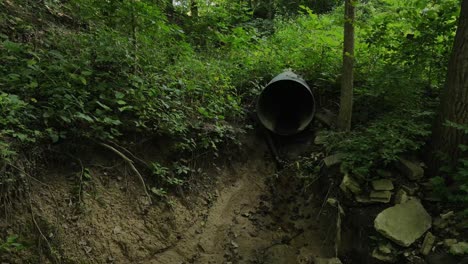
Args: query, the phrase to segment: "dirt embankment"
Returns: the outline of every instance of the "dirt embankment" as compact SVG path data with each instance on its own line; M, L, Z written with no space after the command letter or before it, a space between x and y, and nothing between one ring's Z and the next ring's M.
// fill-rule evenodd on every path
M312 256L333 256L335 216L332 210L323 209L323 196L304 191L292 175L287 173L277 175L272 161L262 139L251 136L247 139L240 156L234 160L218 162L205 168L206 173L195 185L203 187L196 192L169 199L169 203L156 201L156 205L146 205L139 180L121 165L109 172L100 164L91 165L90 178L84 187L81 206L76 207L76 172L63 171L50 173L37 181L32 181L31 200L32 214L29 206L18 207L0 222L3 238L9 234L19 234L19 241L25 241L26 249L17 253L4 253L0 260L7 263L156 263L161 264L188 263L311 263ZM110 163L115 165L119 162L117 158Z

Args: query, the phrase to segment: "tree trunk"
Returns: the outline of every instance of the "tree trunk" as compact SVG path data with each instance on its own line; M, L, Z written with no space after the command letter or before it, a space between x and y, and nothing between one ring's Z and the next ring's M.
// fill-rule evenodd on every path
M138 50L137 33L137 29L136 12L135 7L136 3L135 0L132 0L131 3L132 7L131 8L131 40L133 48L133 60L134 58L133 67L133 73L136 74L138 67Z
M267 6L268 10L267 17L270 21L271 20L274 18L274 14L275 10L274 11L275 6L274 4L274 0L269 0L268 3L268 8Z
M197 0L191 0L190 4L190 8L191 16L194 18L198 17L198 5L196 1Z
M341 91L340 102L340 108L337 125L340 130L345 131L349 131L351 127L351 122L353 102L353 74L354 52L354 30L355 10L354 6L355 2L352 0L345 0L345 14L344 37L343 62L343 67Z
M439 154L448 158L449 165L454 166L462 154L459 145L468 143L468 138L463 131L446 125L447 121L459 124L468 124L468 0L462 0L461 11L451 57L449 61L448 70L444 91L441 96L441 104L433 131L432 140L432 164L431 172L436 174L442 163Z
M165 0L165 8L164 10L167 17L169 21L173 21L175 10L173 3L173 0Z

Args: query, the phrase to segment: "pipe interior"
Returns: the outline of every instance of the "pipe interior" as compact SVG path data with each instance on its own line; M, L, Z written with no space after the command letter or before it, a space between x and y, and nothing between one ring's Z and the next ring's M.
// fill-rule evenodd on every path
M314 112L314 99L309 89L301 84L291 80L282 80L269 84L264 90L259 98L258 107L258 112L260 120L267 128L281 135L289 135L297 133L301 130L312 120Z

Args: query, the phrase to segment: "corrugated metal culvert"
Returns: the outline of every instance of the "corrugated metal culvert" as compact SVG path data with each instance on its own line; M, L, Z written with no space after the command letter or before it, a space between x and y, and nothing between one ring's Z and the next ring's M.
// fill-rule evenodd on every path
M304 80L294 73L290 71L286 71L273 78L261 93L258 99L256 108L258 117L263 126L274 133L281 135L293 135L302 131L309 125L313 118L315 113L315 100L312 92L310 88Z

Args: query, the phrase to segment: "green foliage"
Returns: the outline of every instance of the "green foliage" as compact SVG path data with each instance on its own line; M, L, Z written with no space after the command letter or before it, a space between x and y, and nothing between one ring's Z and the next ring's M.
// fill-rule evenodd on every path
M10 252L15 250L17 251L21 250L25 248L24 245L18 242L18 236L14 235L10 235L12 236L8 236L4 242L0 243L0 253L3 252Z
M28 128L25 123L34 119L31 109L28 104L15 95L9 94L2 92L0 95L0 158L9 160L15 153L11 145L18 141L24 143L31 143L35 141L35 136L41 135L39 131L35 131Z
M359 7L362 11L357 21L362 29L362 40L366 45L359 48L359 52L366 53L378 62L373 64L373 71L377 80L388 79L385 75L390 75L394 78L403 78L409 80L417 80L431 87L441 87L444 80L447 68L448 56L452 46L456 25L456 19L459 13L459 0L437 1L416 0L412 1L386 0L366 4ZM406 92L400 88L400 93Z
M392 162L398 160L399 156L405 152L418 150L423 145L426 138L430 133L430 128L425 118L431 113L424 113L401 112L397 114L388 115L376 120L367 126L349 133L342 133L336 132L332 133L327 136L327 147L329 151L334 151L344 153L343 170L365 177L370 177L376 170L386 166Z
M191 170L189 167L179 162L175 162L171 168L166 167L157 162L153 162L151 165L151 170L153 175L156 179L156 183L159 188L153 188L151 189L153 193L159 196L164 196L165 192L166 192L166 188L171 188L175 187L180 186L184 183L184 179L188 174Z
M88 138L103 140L118 138L125 131L163 134L181 138L183 142L191 142L190 148L214 148L232 134L233 128L226 121L241 117L242 113L232 80L224 72L219 62L198 56L183 39L182 31L175 25L168 24L159 7L147 1L99 2L84 0L65 5L53 4L52 8L58 10L76 10L76 20L87 26L87 30L78 30L66 24L49 27L38 43L31 41L25 42L13 35L1 34L0 75L0 109L1 113L0 152L3 158L14 153L14 142L31 143L38 139L53 142L65 139ZM22 25L30 25L29 30L33 33L35 24L21 19L15 13L7 16L20 21ZM3 3L4 7L12 9L21 7ZM38 3L36 7L40 13L46 13Z
M0 157L10 163L16 153L33 145L49 144L69 140L126 140L123 136L131 133L167 136L175 140L178 150L187 153L204 150L217 152L224 142L238 143L238 135L244 132L244 109L252 109L257 94L271 78L285 69L290 68L304 77L319 95L325 99L322 104L334 106L339 91L342 54L343 8L338 1L289 2L281 1L198 1L198 17L191 16L189 1L178 1L173 11L168 11L167 1L132 0L112 1L79 0L75 1L48 1L47 7L41 2L19 1L0 1ZM328 149L345 153L345 169L367 176L374 170L395 160L399 154L419 149L428 133L429 116L444 78L449 51L453 40L458 4L457 0L438 1L420 0L382 0L359 4L356 24L355 117L356 130L349 134L333 133L329 136ZM166 167L156 163L151 166L157 188L150 189L157 195L164 196L169 188L180 186L191 170L180 160ZM274 19L258 19L263 13L274 12Z

